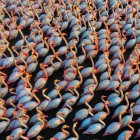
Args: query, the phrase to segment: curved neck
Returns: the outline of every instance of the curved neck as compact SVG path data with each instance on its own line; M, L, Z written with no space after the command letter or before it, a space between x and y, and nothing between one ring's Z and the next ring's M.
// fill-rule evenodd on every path
M56 55L56 59L61 63L62 63L62 60L57 56L59 55Z
M117 72L117 78L118 78L121 83L122 81L122 80L120 76L120 74L121 73ZM122 70L119 71L122 73Z
M36 100L39 105L40 103L40 101L38 97L33 93L32 96L33 94L33 96Z
M123 7L122 1L121 3L121 0L119 0L119 3L117 3L121 5L121 9L125 9ZM119 6L119 5L118 4L118 6Z
M45 17L46 24L47 23L51 28L51 25L47 20ZM49 16L49 13L48 14ZM50 16L51 16L51 15L50 14Z
M9 44L6 45L6 46L12 58L14 58L14 56L10 48L9 49Z
M82 51L85 57L86 57L86 52L83 45L81 46L82 50Z
M19 71L22 71L22 69L20 69L20 68L17 64L18 60L15 60L14 63L16 67L16 69L17 67Z
M136 64L136 67L139 74L140 74L140 69L138 64Z
M83 78L78 68L78 72L80 80L80 85L83 81Z
M62 20L62 15L59 11L57 7L56 9L58 17L60 17Z
M89 85L88 90L89 90L91 95L94 95L94 93L92 89L93 86L91 85Z
M106 23L104 21L104 24L106 28L107 31L109 31L109 29Z
M111 72L111 68L108 62L108 73L110 80L111 82L112 80Z
M93 116L93 113L90 111L93 110L91 106L86 102L85 101L85 105L88 107L88 111L91 116Z
M40 140L45 138L39 135L38 137L37 135L37 140Z
M124 95L122 89L120 90L121 96L122 101L124 97Z
M117 29L118 32L120 33L121 32L119 26L116 22L115 20L115 25Z
M57 59L58 61L62 63L62 61L58 56L57 54L56 56L56 53L51 43L50 46L50 47L53 53ZM51 59L51 63L54 63L52 61Z
M85 23L84 16L82 16L82 20L85 27L87 28L86 21Z
M42 111L38 109L40 108L38 107L37 106L36 110L38 114L38 116L41 115L39 116L43 115Z
M77 70L73 65L73 60L70 64L71 67L74 73L75 72L76 74Z
M67 41L63 35L62 37L67 47L68 46L69 46Z
M122 64L121 64L117 66L119 67L118 68L121 75L123 75L122 65L123 66ZM123 81L121 80L120 80L121 82Z
M63 0L61 0L62 5L63 3L64 9L66 9L66 5Z
M30 16L32 16L35 20L35 18L34 14L30 11L29 10Z
M69 110L72 111L72 107L66 102L66 105Z
M134 32L132 32L134 37L135 40L136 38L136 36Z
M21 8L20 8L20 11L23 17L26 19L29 18L23 13L23 9Z
M57 53L55 51L52 44L50 42L50 47L54 55Z
M43 128L45 124L45 123L39 116L39 114L37 114L37 121L38 119L41 123L41 127Z
M55 86L58 87L60 86L56 83L60 81L59 80L55 80L54 83Z
M105 104L105 108L107 112L108 116L110 113L110 111L108 106L106 102Z
M138 60L139 60L139 54L137 46L136 46L134 50Z
M26 110L22 108L21 104L19 104L17 108L20 110L18 111L21 111L23 115L25 114Z
M118 37L117 38L117 39L122 48L122 49L124 53L125 49L122 39L120 43L120 41ZM125 38L125 35L123 33L122 34Z
M72 130L74 134L77 139L78 140L79 138L79 136L75 129L77 125L77 124L76 122L73 126Z
M20 33L23 39L27 44L30 49L30 44L28 42L26 38L23 34L19 26L18 30Z
M134 129L129 123L128 127L131 129L132 133L134 132Z
M31 90L32 88L32 86L30 82L28 81L31 79L27 78L27 82Z
M6 26L10 31L11 29L7 22L6 23Z
M94 31L95 31L93 27L89 21L88 20L88 24L91 30Z
M0 119L5 120L9 122L10 122L10 119L9 119L5 117L1 117Z
M21 78L23 82L24 87L26 85L27 87L25 77L24 78L22 74L21 77Z
M81 19L80 15L79 13L80 21L80 25L78 24L77 24L81 30Z
M66 16L67 20L69 23L69 19L67 13Z
M6 82L2 79L2 83L4 84L7 89L8 87L8 86Z
M47 73L45 68L43 66L42 69L45 76L46 80L48 80L48 73Z
M45 97L45 99L50 101L51 99L46 95L45 94L44 90L42 93L43 97Z
M74 7L73 9L74 13L76 17L78 16L76 11Z
M99 121L103 126L101 127L105 127L106 125L100 118Z
M37 44L37 40L35 38L33 33L30 34L32 35L30 35L32 39L33 39L36 44Z
M16 8L14 9L18 15L19 18L21 16L18 10Z
M35 60L36 64L38 63L37 59L38 57L38 53L34 53L36 54L36 58L34 54L32 54L33 59Z
M137 14L136 14L134 19L134 23L137 30Z
M62 132L66 134L68 137L70 134L70 133L64 129L66 128L64 127L62 127Z
M44 43L46 46L49 51L49 46L47 42L46 43L47 38L44 38Z
M63 124L65 121L65 119L58 114L56 115L58 119L59 118L62 122Z
M92 76L95 81L97 87L98 84L98 81L94 73L94 69L92 72Z
M22 56L23 54L22 55L21 53L20 58L25 65L26 69L27 68L27 64L23 58Z
M118 56L121 61L122 57L122 53L118 48L118 55L120 56Z
M70 11L72 11L72 7L69 1L68 2L68 6L69 4Z
M43 9L43 7L40 1L41 0L38 0L38 4L40 5L41 9Z
M62 96L57 88L56 91L62 101Z
M16 93L12 91L16 89L12 88L10 88L9 90L11 94L16 95Z
M122 126L122 114L120 113L119 117L119 121Z
M7 74L3 73L5 72L0 71L0 75L1 74L0 76L3 76L5 78L7 78Z
M106 103L105 99L103 98L106 98L102 96L101 99L104 104Z
M79 94L77 90L75 88L74 91L76 94L78 98L79 96Z
M21 118L18 118L20 125L24 127L26 129L28 129L28 126L24 124L21 120Z
M0 105L0 109L4 110L5 114L7 111L7 109L2 105Z
M16 107L13 102L13 100L12 98L9 102L12 107L16 108Z
M79 43L79 37L77 33L75 32L76 37Z
M121 56L123 61L123 65L125 65L125 59L123 53L121 53Z
M5 8L3 9L6 14L8 15L11 20L12 20L12 18L10 14L9 14Z
M71 46L70 48L71 52L73 55L74 58L76 56L76 52L74 51L73 50L74 46Z
M92 67L94 67L94 62L92 56L90 56L91 64L92 62Z
M4 24L3 19L0 17L0 20L4 26ZM1 30L0 32L2 33ZM3 11L2 10L2 12L3 12Z
M130 113L133 119L133 108L132 110L133 105L130 105Z
M23 112L23 116L27 118L28 121L30 118L25 112L24 110Z
M125 99L127 107L129 107L129 104L128 95L125 95Z
M94 40L90 34L89 37L93 44L95 43Z
M24 140L30 140L28 138L22 135L20 135L20 138Z
M43 7L45 14L49 14L48 13L45 7L45 4L43 4Z

